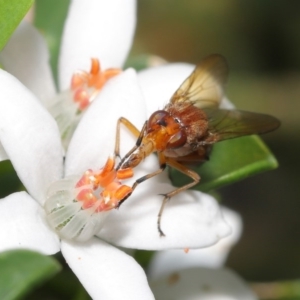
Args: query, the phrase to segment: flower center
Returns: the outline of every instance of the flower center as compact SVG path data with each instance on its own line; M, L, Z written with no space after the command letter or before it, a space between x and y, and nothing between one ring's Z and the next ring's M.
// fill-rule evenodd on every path
M75 72L71 80L71 88L56 95L48 109L50 113L54 118L58 125L62 139L63 145L66 150L73 134L85 110L96 97L99 92L109 79L117 75L121 72L121 69L112 68L102 71L100 65L99 60L95 58L91 58L91 68L90 72L80 71Z
M92 59L91 69L89 73L84 71L78 71L72 76L71 83L71 89L73 93L73 98L74 102L78 104L79 111L82 111L87 108L89 104L93 101L99 92L107 81L121 72L121 69L115 68L110 68L106 70L102 71L99 60L95 58Z
M98 172L88 169L76 184L75 187L75 200L82 202L82 209L87 209L93 207L95 208L95 212L107 211L117 207L120 202L129 195L132 191L131 187L122 184L121 179L127 179L133 177L133 170L130 168L123 170L115 171L115 160L110 157L103 168Z
M132 193L132 188L122 183L123 180L133 177L133 171L131 168L120 170L115 170L115 158L109 157L104 167L98 171L88 170L80 177L68 177L53 183L50 187L47 196L47 200L45 204L45 208L47 216L47 220L51 227L62 237L70 240L85 241L89 239L100 231L103 225L108 212L113 209L118 207L121 201L128 197Z

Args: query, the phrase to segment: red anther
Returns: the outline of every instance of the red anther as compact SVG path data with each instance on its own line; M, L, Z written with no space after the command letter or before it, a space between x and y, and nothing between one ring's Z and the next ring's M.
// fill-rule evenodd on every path
M90 169L86 171L77 183L75 187L77 188L86 185L94 184L95 179L94 176L94 172Z
M93 192L93 190L89 189L85 189L83 190L82 190L77 194L76 199L77 200L82 202L82 209L86 209L91 207L97 202L97 198L95 196Z
M75 102L79 102L79 103L86 100L87 98L89 101L89 96L87 92L87 91L82 88L78 88L74 93L73 98Z
M85 72L80 72L73 74L71 81L71 89L73 90L77 89L77 88L82 86L87 79L87 75L88 76Z

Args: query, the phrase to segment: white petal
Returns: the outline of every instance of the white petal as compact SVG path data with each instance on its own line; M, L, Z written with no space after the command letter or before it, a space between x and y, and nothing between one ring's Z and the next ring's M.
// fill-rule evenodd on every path
M193 267L199 267L220 268L225 262L231 248L240 238L242 227L242 222L240 216L235 212L224 207L223 206L222 211L225 220L230 226L232 230L232 234L219 241L217 244L203 249L190 249L187 254L182 250L173 250L156 252L148 268L148 273L151 278L155 278L172 273L173 272Z
M45 193L50 183L60 178L62 173L62 156L60 136L57 126L54 120L46 110L42 106L31 92L24 87L18 80L5 71L0 70L1 95L0 100L0 140L16 171L19 177L31 195L42 204L45 199Z
M16 30L3 50L0 55L0 60L5 69L21 81L27 88L31 90L42 103L46 106L49 101L54 98L55 92L55 87L49 63L49 52L45 40L35 28L27 22L23 21Z
M118 118L122 116L128 118L137 128L141 128L146 119L145 110L145 106L142 94L138 85L135 72L131 69L129 69L108 82L84 115L74 134L68 149L66 160L66 175L80 174L89 168L95 169L103 166L109 155L113 153L114 149L117 122ZM121 137L121 148L128 151L134 146L136 139L127 129L122 126Z
M138 73L138 80L143 92L145 99L147 107L147 118L155 111L163 108L167 104L171 97L174 93L179 87L186 78L191 74L195 67L194 65L183 63L174 63L157 67L149 68L142 71Z
M158 278L153 282L151 284L152 289L157 300L199 300L197 299L206 300L254 300L258 298L256 296L248 287L236 274L229 270L225 269L204 269L206 268L199 269L195 268L181 271L171 274L167 277Z
M122 67L130 49L134 33L136 20L136 0L112 0L108 1L102 0L73 0L71 3L63 34L59 65L59 78L61 90L68 89L73 72L79 69L86 70L90 70L90 59L94 57L99 59L101 64L102 68Z
M68 243L62 240L62 252L68 264L86 289L90 296L94 299L128 299L132 300L149 299L154 299L151 291L148 285L146 277L141 267L136 263L134 259L123 252L110 245L98 239L94 238L85 244Z
M230 233L230 228L224 220L218 205L214 198L206 194L195 191L189 191L183 192L173 197L167 204L164 211L161 222L161 226L166 236L160 238L157 228L157 217L163 198L160 194L168 192L174 189L170 184L156 182L160 179L156 176L156 181L151 179L146 182L141 184L119 209L111 212L98 236L107 241L119 246L137 249L153 250L195 248L200 248L209 246L215 243Z
M17 248L25 248L41 252L45 254L54 254L59 251L59 240L56 234L50 229L46 223L44 215L44 211L26 192L21 192L12 194L9 196L0 200L0 241L1 239L0 247L0 251L2 251Z

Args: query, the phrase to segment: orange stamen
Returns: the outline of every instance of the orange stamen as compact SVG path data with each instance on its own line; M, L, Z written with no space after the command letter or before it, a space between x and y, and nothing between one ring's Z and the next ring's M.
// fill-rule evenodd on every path
M105 84L108 80L115 76L119 74L123 70L116 68L112 68L102 71L99 60L96 58L91 58L91 68L89 73L84 71L79 71L75 73L72 77L71 82L71 88L74 93L73 99L79 106L79 110L85 110L88 106L94 99Z
M105 173L110 172L114 169L115 164L115 160L111 157L109 157L102 171L103 174L107 174Z
M124 185L121 185L117 190L115 193L115 198L119 200L118 202L122 200L128 195L132 192L132 188L128 186Z
M100 71L101 73L100 63L98 59L94 58L91 59L92 62L91 67L90 74L95 75L97 75Z
M97 176L97 184L101 186L101 187L105 187L106 186L114 180L116 176L116 172L114 168L115 164L115 160L113 158L109 157L105 165L101 171Z
M104 73L104 76L106 80L106 81L111 78L121 73L121 69L115 68L109 68L111 69L107 69Z
M117 171L117 178L121 180L122 179L127 179L133 177L133 169L131 168L124 168L126 169L121 169Z
M125 169L116 171L115 166L115 158L109 157L106 163L103 168L99 172L95 172L89 169L83 175L74 187L77 189L76 200L82 202L82 209L94 207L96 212L107 211L116 208L120 202L128 196L132 192L132 188L126 185L122 184L121 180L129 178L133 176L133 170L130 168Z

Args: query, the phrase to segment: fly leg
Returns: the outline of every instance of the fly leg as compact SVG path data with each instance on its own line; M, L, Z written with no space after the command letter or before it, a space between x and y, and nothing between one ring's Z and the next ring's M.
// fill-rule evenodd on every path
M157 225L160 236L165 236L165 235L161 228L161 220L162 214L166 204L170 198L176 195L181 192L190 188L197 184L200 180L200 176L197 173L174 160L168 157L165 157L166 163L168 165L176 169L193 179L193 181L166 194L163 194L164 198L160 209L158 214Z
M115 144L115 148L114 152L116 157L120 157L120 127L122 123L137 139L139 137L140 133L140 131L127 119L123 117L120 117L117 122L116 135Z
M116 169L120 169L122 165L126 160L140 145L142 141L146 127L147 123L147 121L145 122L141 131L140 131L127 119L121 116L118 120L117 124L116 137L115 144L115 148L114 152L116 156L120 158L120 128L121 122L137 139L135 146L121 159Z
M135 181L131 188L131 193L129 194L123 199L119 202L118 207L128 198L139 184L157 175L158 175L164 171L166 167L166 158L161 151L158 153L159 163L159 169L153 172L141 177Z

